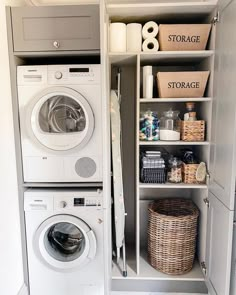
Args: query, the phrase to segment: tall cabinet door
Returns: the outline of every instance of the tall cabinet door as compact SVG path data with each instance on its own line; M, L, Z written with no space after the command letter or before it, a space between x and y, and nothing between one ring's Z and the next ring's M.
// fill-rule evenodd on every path
M214 81L215 90L214 88L213 115L212 129L211 148L211 157L210 174L211 178L210 185L210 191L223 203L231 210L234 210L235 173L236 167L235 163L236 153L236 131L236 73L236 36L235 32L236 22L236 0L234 0L222 11L220 11L220 21L216 25L216 51Z
M233 222L234 212L229 210L224 204L219 201L212 193L209 193L209 203L208 226L207 230L208 232L207 248L206 255L207 277L208 287L210 295L228 295L230 286L231 262L231 257L233 226Z
M210 295L229 295L231 264L232 242L235 190L236 150L236 83L235 79L236 75L236 36L235 32L236 22L236 0L232 0L227 6L220 10L220 21L216 25L216 52L214 80L215 87L214 91L213 112L210 173L211 175L209 199L209 208L207 232L206 253L206 261L207 281Z

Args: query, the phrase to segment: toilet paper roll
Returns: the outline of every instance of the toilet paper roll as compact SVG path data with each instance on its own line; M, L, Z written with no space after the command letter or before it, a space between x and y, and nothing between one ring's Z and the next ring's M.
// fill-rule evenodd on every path
M142 44L142 25L137 23L131 23L127 25L127 51L134 52L141 52Z
M144 52L151 51L155 52L159 50L159 43L157 39L153 38L147 38L149 39L144 40L142 47L142 48Z
M154 21L150 21L148 22L143 26L142 33L143 39L152 38L156 37L158 33L159 29L158 25Z
M152 98L153 98L153 75L147 75L146 78L146 92L144 97L149 99Z
M143 69L143 96L145 99L146 95L146 77L150 75L152 75L152 66L144 66Z
M110 52L126 52L126 30L127 32L126 24L122 23L111 23L110 26Z

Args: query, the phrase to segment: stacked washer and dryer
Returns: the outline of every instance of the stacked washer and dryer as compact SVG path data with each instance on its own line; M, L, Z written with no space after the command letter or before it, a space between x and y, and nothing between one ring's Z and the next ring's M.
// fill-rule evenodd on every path
M98 188L89 188L91 183L101 186L102 178L102 118L101 75L100 65L50 65L48 66L19 66L17 74L18 93L22 155L22 161L24 181L29 187L51 183L58 188L33 188L25 191L24 201L28 261L30 295L104 295L104 268L103 242L103 201L102 190ZM87 188L79 189L57 187L58 183L72 184L85 183Z

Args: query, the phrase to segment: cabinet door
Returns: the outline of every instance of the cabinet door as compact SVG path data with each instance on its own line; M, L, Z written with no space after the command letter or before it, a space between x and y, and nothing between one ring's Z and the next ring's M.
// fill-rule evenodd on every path
M99 5L79 5L77 6L33 7L15 7L11 9L12 17L13 41L14 47L14 51L50 51L71 50L76 51L99 50L100 46L100 36Z
M235 80L236 74L236 36L235 32L236 22L236 1L234 0L222 11L220 11L220 21L216 25L216 49L214 81L213 117L212 127L211 150L211 154L210 173L211 177L210 186L210 191L231 210L234 210L235 173L236 167L236 110L236 84Z
M209 292L210 295L229 295L230 283L231 261L233 226L233 222L234 212L225 207L214 195L210 193L209 196L209 203L208 226L207 231L208 233L207 238L206 264L207 270L207 280Z

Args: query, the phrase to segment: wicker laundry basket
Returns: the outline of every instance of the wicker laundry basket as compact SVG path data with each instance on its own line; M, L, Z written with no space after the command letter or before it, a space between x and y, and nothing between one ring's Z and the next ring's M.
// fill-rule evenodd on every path
M187 273L192 269L195 256L197 229L199 210L191 200L176 198L169 199L161 199L150 204L148 209L149 213L148 232L148 258L151 265L157 270L167 274L176 275Z

